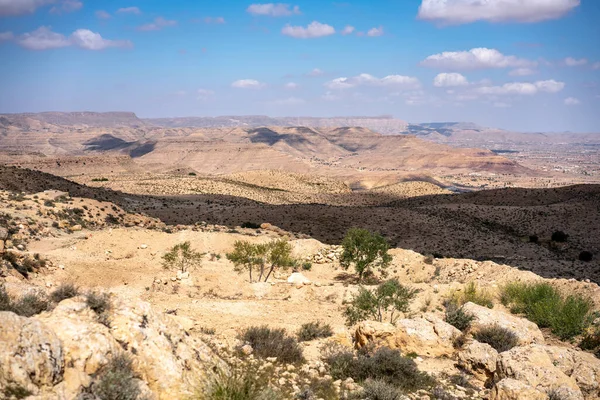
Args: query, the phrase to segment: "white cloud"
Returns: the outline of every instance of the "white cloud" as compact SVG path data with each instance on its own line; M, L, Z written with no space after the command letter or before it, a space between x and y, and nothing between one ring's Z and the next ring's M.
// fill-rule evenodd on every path
M63 35L52 31L49 27L42 26L36 30L19 36L16 40L18 45L30 50L43 50L52 49L70 46L71 42Z
M105 39L99 34L86 29L77 29L70 37L71 42L78 47L89 50L102 50L111 47L129 48L133 47L132 41L124 40L111 40Z
M324 71L318 68L316 68L307 74L306 75L311 77L315 77L322 76L326 73Z
M565 65L570 66L568 67L581 66L587 64L588 60L584 58L580 59L575 59L571 57L567 57L564 61Z
M248 7L246 11L253 15L259 15L276 17L285 16L289 16L295 14L301 14L299 6L295 6L291 7L289 4L277 3L269 3L265 4L253 4Z
M439 73L434 79L434 86L439 87L448 87L465 86L469 84L469 83L466 77L458 73Z
M286 25L282 30L282 34L296 38L304 39L311 38L316 38L331 35L335 33L335 29L332 26L315 21L314 21L305 28L301 26L296 26Z
M9 32L0 32L0 42L5 41L9 41L13 39L14 39L14 35L12 32L8 31Z
M56 0L0 0L0 16L10 16L17 15L30 14L34 12L38 8L45 5L54 3Z
M82 8L83 7L83 3L81 1L77 0L63 0L61 4L59 6L55 6L51 8L50 12L54 14L59 14L62 12L73 12L78 10Z
M380 26L379 28L374 28L370 29L367 33L367 36L372 37L376 37L381 36L384 34L384 30L383 27Z
M137 7L126 7L122 8L117 9L117 13L122 14L133 14L137 15L141 14L141 10Z
M201 88L197 90L197 99L200 100L206 101L207 100L214 95L214 91L206 89Z
M564 104L570 106L580 105L581 103L582 102L578 99L573 97L569 97L564 100Z
M482 20L492 22L502 22L511 21L529 23L559 18L566 14L580 4L580 0L423 0L419 8L418 19L437 21L447 24L463 24Z
M155 31L160 30L165 27L173 26L177 25L177 21L173 20L166 20L165 18L161 17L157 17L154 21L153 23L149 23L138 27L138 30L143 31Z
M99 10L95 12L96 17L100 19L110 19L111 17L111 15L107 12L103 10Z
M128 48L133 47L132 41L124 40L111 40L105 39L99 34L86 29L79 29L72 33L69 38L62 34L54 32L48 27L43 26L32 32L23 34L16 38L17 44L29 50L45 50L66 47L73 45L83 49L92 50L102 50L111 47L117 47Z
M511 70L509 73L510 76L527 76L532 75L537 73L538 72L533 69L529 68L516 68L518 69Z
M235 88L248 89L259 89L265 86L264 85L264 84L256 80L252 79L241 79L243 80L239 80L232 82L231 86Z
M485 86L475 89L475 92L479 94L492 95L534 95L539 92L554 93L561 91L565 85L563 82L558 82L554 80L548 80L544 81L539 81L531 83L527 82L515 82L507 83L501 86Z
M335 101L340 99L340 96L336 95L330 91L328 91L323 95L321 97L322 99L328 101Z
M293 82L289 82L284 85L285 90L286 89L291 90L297 89L299 86L299 85Z
M475 48L468 51L450 52L445 52L436 54L429 56L421 62L421 65L434 68L458 70L477 69L502 68L512 67L517 68L524 68L536 66L537 63L529 60L517 58L516 56L507 56L495 49L481 48Z
M343 77L337 78L325 83L325 87L332 90L336 90L353 88L359 86L398 87L412 89L420 87L420 83L418 79L414 77L403 76L399 75L390 75L383 78L377 78L369 74L362 74L349 78Z
M352 25L347 25L341 32L342 35L348 35L352 34L355 30L355 27L351 26Z

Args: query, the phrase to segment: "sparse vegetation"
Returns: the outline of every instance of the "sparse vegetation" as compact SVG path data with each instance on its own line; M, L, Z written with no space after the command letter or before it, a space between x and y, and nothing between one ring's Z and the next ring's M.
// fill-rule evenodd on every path
M457 306L462 306L468 302L472 302L476 304L490 308L494 307L493 306L493 296L487 291L483 289L479 289L475 282L470 282L461 290L454 291L450 296L446 303L447 307L451 302Z
M326 354L325 361L329 366L333 379L346 379L350 377L359 382L365 382L369 380L379 380L394 386L403 392L410 392L431 387L436 382L432 377L418 370L416 363L411 358L402 356L399 350L393 350L386 347L381 347L372 353L360 352L356 355L347 350Z
M304 358L302 354L302 350L295 339L287 335L284 329L273 329L266 326L260 327L252 327L245 330L239 338L244 342L252 346L254 355L262 358L273 357L277 357L277 362L294 364L304 362Z
M330 325L319 321L315 322L311 322L303 324L299 330L297 334L299 341L307 341L314 340L320 338L324 338L329 337L333 335L333 331Z
M346 269L353 265L358 275L359 282L361 282L365 273L376 269L383 270L388 267L391 262L392 258L388 253L389 245L385 238L380 235L361 228L352 228L347 232L345 237L342 242L343 251L340 260L342 267Z
M417 291L413 289L403 286L397 279L392 279L380 284L375 290L370 290L363 287L359 287L359 292L346 307L345 314L348 326L364 320L373 319L381 322L385 319L388 319L390 323L395 323L401 312L407 312L409 308L410 303L416 295Z
M583 333L591 323L593 304L590 299L576 294L565 296L555 287L551 284L542 282L530 283L512 282L502 288L501 300L504 305L510 307L511 313L522 314L542 328L549 327L555 335L564 340L569 339Z
M127 354L121 353L113 357L106 366L102 368L91 388L92 393L99 399L108 400L142 400L141 391L135 380L136 376L133 367L132 359Z
M64 283L59 286L50 294L50 298L53 302L58 303L66 299L75 297L79 295L79 291L78 287L71 283Z
M352 395L351 399L362 400L400 400L405 398L401 391L400 391L393 385L381 380L377 380L368 379L364 383L361 391Z
M479 329L475 332L473 334L474 339L482 343L490 344L497 352L503 352L511 349L519 344L518 336L511 330L498 325L489 325L491 326L486 326Z
M196 395L192 396L191 400L281 400L283 399L268 386L268 378L264 371L260 371L254 366L247 364L233 366L230 373L220 370L201 388L197 391Z
M32 292L22 296L15 301L8 294L4 285L0 285L0 311L9 311L21 316L30 317L50 309L50 303L44 294L40 292Z
M466 312L460 307L452 302L447 305L445 316L445 321L458 329L462 331L466 330L471 324L474 318L474 316Z
M94 178L90 181L95 182L105 182L109 181L109 179L104 177L100 177L102 178Z
M587 251L583 251L579 254L578 258L580 261L587 262L591 262L593 258L593 254L591 252Z
M3 399L11 400L13 399L18 400L25 399L34 394L31 391L17 384L9 384L0 392L3 396Z
M200 266L203 254L195 251L191 247L191 243L188 241L180 243L172 247L168 252L163 255L163 267L166 269L170 269L175 268L184 273L190 268Z
M86 303L90 309L96 313L98 317L98 321L105 326L110 327L109 312L112 306L110 299L110 295L106 293L102 292L90 292L86 294Z
M247 241L236 241L232 252L226 254L227 259L233 262L237 272L248 271L251 283L253 279L253 270L259 272L258 281L264 280L266 283L275 269L285 269L297 265L297 261L291 256L292 246L285 240L279 240L264 244L253 244Z
M256 229L260 229L260 224L259 224L252 222L248 221L243 223L242 223L240 227L243 228Z
M562 231L554 231L551 236L551 240L555 242L566 242L568 239L569 235Z

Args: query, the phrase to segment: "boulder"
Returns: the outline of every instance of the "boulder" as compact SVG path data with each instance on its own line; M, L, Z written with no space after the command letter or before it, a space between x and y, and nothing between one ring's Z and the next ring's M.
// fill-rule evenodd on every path
M497 383L493 388L490 395L490 400L548 400L548 395L521 381L509 378L506 378Z
M483 343L473 340L465 345L463 349L458 354L458 366L473 374L478 379L486 383L491 381L496 370L496 365L498 356L498 352L488 344Z
M553 365L560 369L563 373L575 379L575 381L586 399L600 399L600 360L591 354L586 352L570 348L554 346L545 346L545 350L552 361Z
M311 283L312 282L301 273L297 272L296 272L294 273L293 273L288 277L287 282L294 285L307 285Z
M8 239L8 233L9 235L8 229L4 227L0 227L0 241L3 241Z
M545 341L542 333L536 324L524 318L522 318L496 310L491 309L469 302L462 307L463 311L474 316L471 326L474 332L482 327L496 324L512 331L518 336L520 346L534 343L544 344Z
M17 385L37 394L41 390L52 388L62 380L64 364L64 356L60 340L51 329L38 320L22 317L10 312L0 312L0 388L9 385Z
M356 346L360 348L370 343L377 345L381 345L400 350L404 353L415 353L421 356L432 357L448 356L454 353L453 340L461 333L457 329L441 320L435 322L431 322L423 318L416 318L414 319L401 319L396 322L396 326L388 323L383 323L372 321L366 321L362 322L358 325L354 334L354 341Z
M507 378L515 379L527 384L542 392L549 393L555 390L563 387L569 389L570 396L561 398L565 400L579 400L583 399L583 395L577 384L575 379L565 374L561 369L556 366L546 350L547 346L535 344L525 346L517 347L499 354L498 359L495 380L501 380Z

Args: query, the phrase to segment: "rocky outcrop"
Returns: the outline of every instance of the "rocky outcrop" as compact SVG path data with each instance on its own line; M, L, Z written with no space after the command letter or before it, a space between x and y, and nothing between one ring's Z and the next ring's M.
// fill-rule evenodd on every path
M149 304L141 301L112 298L110 310L100 320L96 313L89 308L83 298L74 298L63 301L53 310L31 318L24 318L9 312L0 312L0 388L10 384L16 384L45 398L60 399L72 399L93 383L95 376L116 354L125 352L132 358L134 371L140 379L139 386L143 392L150 391L154 394L148 398L165 399L177 399L186 398L197 388L198 384L210 377L214 368L225 368L224 364L205 343L192 337L168 315L155 312Z
M545 341L542 333L536 324L524 318L517 317L503 312L491 309L469 302L462 307L462 310L467 313L473 315L474 319L471 325L472 330L475 331L483 327L493 325L498 325L504 328L508 329L516 334L519 340L519 345L525 345L533 343L544 344Z
M464 346L458 354L458 366L471 373L478 379L484 382L490 382L493 378L496 368L498 352L488 344L482 343L474 340Z
M576 383L583 393L586 399L600 399L600 360L591 354L582 351L564 347L552 346L544 346L544 349L552 361L553 365L559 369L566 375L574 378Z
M35 394L42 390L52 387L62 381L63 377L64 360L63 349L59 339L55 333L41 322L36 320L19 316L11 312L0 312L0 389L9 386L16 386L27 390Z
M546 349L548 346L532 344L527 346L517 347L505 352L499 354L495 379L499 381L508 378L520 381L542 392L550 393L561 388L565 388L570 390L560 389L569 396L560 399L578 400L584 398L575 378L567 375L558 367L554 363Z
M520 400L524 399L533 400L548 400L548 395L545 393L538 390L527 384L515 379L507 378L497 383L491 391L490 400Z
M366 321L359 324L354 334L355 345L360 348L372 343L378 346L382 345L394 349L399 349L404 353L415 353L421 356L432 357L448 356L454 353L453 339L461 334L456 328L433 316L429 316L429 320L424 318L406 319L401 319L397 321L395 326L391 324L372 321Z

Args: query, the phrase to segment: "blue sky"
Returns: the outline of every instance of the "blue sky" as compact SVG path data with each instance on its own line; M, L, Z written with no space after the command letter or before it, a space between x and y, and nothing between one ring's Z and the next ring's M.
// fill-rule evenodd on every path
M142 117L203 116L261 114L279 116L393 115L411 122L450 121L471 121L489 126L528 131L600 131L600 0L355 0L334 2L311 0L283 3L257 3L242 1L76 0L0 0L0 113L52 111L133 111Z

